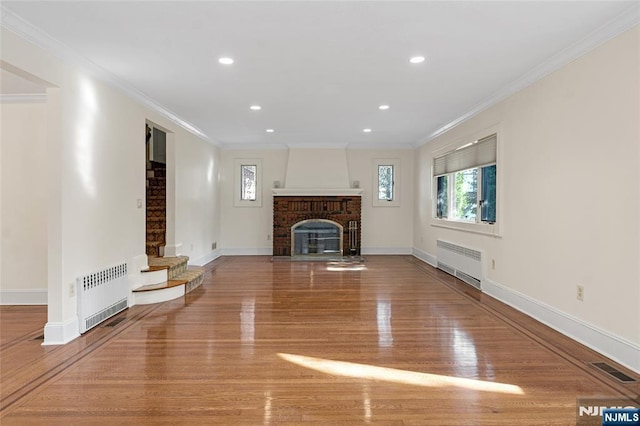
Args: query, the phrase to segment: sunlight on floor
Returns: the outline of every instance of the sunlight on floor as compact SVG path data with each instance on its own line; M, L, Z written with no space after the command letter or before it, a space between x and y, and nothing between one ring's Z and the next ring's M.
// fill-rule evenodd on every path
M459 387L472 390L520 395L525 394L519 386L514 385L471 379L425 373L347 362L282 353L278 353L279 357L291 363L328 374L339 376L364 379L379 380L425 387Z
M357 263L337 261L329 262L328 261L326 269L328 271L358 271L367 270L366 266L362 263Z

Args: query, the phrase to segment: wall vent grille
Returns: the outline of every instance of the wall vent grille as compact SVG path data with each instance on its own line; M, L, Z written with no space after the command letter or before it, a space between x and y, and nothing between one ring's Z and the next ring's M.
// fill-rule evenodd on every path
M477 288L477 289L481 289L481 281L465 273L460 271L455 271L455 276L466 283L471 285Z
M619 381L625 383L632 383L637 382L637 380L629 376L612 366L606 363L602 362L596 362L590 364L610 375L615 378Z
M481 261L481 252L479 251L455 244L440 240L437 240L437 247L448 251L454 253L456 253L469 258L477 261Z

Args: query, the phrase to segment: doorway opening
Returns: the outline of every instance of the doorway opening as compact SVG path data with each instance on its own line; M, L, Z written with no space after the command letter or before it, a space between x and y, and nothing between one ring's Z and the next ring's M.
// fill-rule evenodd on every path
M166 229L167 225L166 218L166 167L167 158L166 151L166 133L159 129L146 124L145 132L146 146L146 254L151 257L159 257L164 255L164 250L166 243Z

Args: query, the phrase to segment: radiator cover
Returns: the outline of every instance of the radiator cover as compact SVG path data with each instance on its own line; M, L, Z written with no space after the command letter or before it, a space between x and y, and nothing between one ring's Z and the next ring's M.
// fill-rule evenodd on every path
M479 289L481 288L482 270L482 252L477 250L441 240L437 240L437 267L446 272Z
M123 263L77 278L76 282L77 310L80 332L82 334L105 320L122 311L128 307L128 297L129 293L127 271L127 264Z

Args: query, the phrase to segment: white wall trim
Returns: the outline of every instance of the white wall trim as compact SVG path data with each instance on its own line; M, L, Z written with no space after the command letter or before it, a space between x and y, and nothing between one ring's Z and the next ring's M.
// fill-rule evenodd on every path
M137 89L82 55L78 53L40 29L31 24L2 6L0 6L0 21L1 25L25 40L61 59L70 63L88 72L94 77L117 89L138 103L155 112L198 137L215 145L220 145L194 125L183 119Z
M361 251L362 255L411 255L413 250L409 247L362 247Z
M229 248L220 250L222 256L241 256L262 255L266 255L273 256L273 250L270 246L269 248Z
M329 149L342 148L359 150L411 150L416 149L414 145L410 143L379 142L381 143L359 143L331 144L327 143L323 144L287 143L240 143L236 144L232 143L224 143L220 145L223 150L236 150L240 151L247 150L287 150L291 148L310 148L314 149L323 148L331 148Z
M289 148L287 144L281 143L282 144L276 143L265 143L263 144L259 143L221 143L221 149L225 151L240 151L263 150L286 150Z
M434 267L437 267L437 257L429 253L414 247L412 252L413 256L426 263Z
M63 322L56 323L48 322L44 328L44 341L41 345L61 345L69 342L80 336L79 331L79 322L77 316L75 316Z
M415 145L417 148L445 133L453 128L477 115L481 112L497 104L503 100L520 91L589 52L607 41L619 35L640 23L640 4L636 4L629 9L575 43L550 58L535 68L500 90L459 117L445 124Z
M163 257L177 257L181 255L180 252L181 246L182 248L182 243L178 243L176 244L168 244L164 246L164 253Z
M44 289L35 289L13 290L0 290L0 305L48 305L48 291L45 287Z
M382 142L378 143L372 142L367 143L348 143L346 147L347 150L407 150L411 150L415 149L415 146L409 143L404 143Z
M190 265L199 266L203 266L212 261L215 260L221 256L220 250L216 249L211 251L203 256L193 260L189 260L188 264Z
M563 312L553 307L514 290L485 278L482 282L482 288L483 292L539 321L544 324L582 344L621 364L640 374L640 345L634 343L604 330L598 328L580 319Z
M4 104L19 103L46 103L47 99L47 94L0 94L0 103Z

